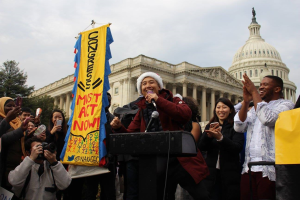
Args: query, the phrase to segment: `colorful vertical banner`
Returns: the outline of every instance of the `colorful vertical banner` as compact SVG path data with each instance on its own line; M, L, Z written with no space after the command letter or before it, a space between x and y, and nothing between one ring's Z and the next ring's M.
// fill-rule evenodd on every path
M110 31L109 24L87 31L81 33L75 45L75 68L73 94L73 100L71 105L72 115L71 115L68 123L69 127L65 140L65 144L61 155L62 163L67 164L89 166L103 166L105 163L105 157L106 153L105 140L106 136L105 129L106 118L105 107L108 106L107 92L109 89L109 84L108 75L111 73L109 63L109 59L111 58L111 54L109 45L113 42L113 39Z

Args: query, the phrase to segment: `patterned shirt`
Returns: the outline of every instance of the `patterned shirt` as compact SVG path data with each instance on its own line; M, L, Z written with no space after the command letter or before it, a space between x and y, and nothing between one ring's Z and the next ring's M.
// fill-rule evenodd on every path
M254 131L258 131L260 139L261 145L261 157L263 161L268 161L275 162L275 141L274 130L276 121L280 112L286 111L294 108L294 103L288 100L279 99L268 102L270 103L262 102L258 103L255 111L254 107L249 111L248 111L246 120L243 123L239 118L239 113L236 113L234 120L234 128L236 132L247 132L246 144L245 155L245 161L243 167L242 174L243 174L249 171L248 164L251 160L250 155L250 145L253 134ZM260 169L262 169L263 177L268 177L272 181L276 180L275 174L275 170L274 166L261 166ZM261 123L255 123L257 118ZM255 124L259 124L260 126L255 128Z

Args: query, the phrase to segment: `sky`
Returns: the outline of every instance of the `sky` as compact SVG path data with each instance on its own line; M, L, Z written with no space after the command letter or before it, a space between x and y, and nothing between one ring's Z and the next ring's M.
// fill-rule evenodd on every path
M48 1L34 0L30 1L0 0L0 65L7 60L14 60L19 62L19 67L28 74L27 85L38 89L74 73L74 45L76 41L75 36L91 24L91 20L95 20L98 26L112 22L111 31L115 42L111 44L112 57L110 64L116 63L124 59L135 57L141 54L174 64L178 64L184 61L203 67L220 66L227 70L231 65L234 54L245 42L249 36L248 26L250 25L252 16L252 6L256 11L256 18L261 27L261 36L268 43L275 47L280 54L283 61L290 70L289 78L298 86L297 97L300 90L300 58L299 54L300 46L300 1L258 0L245 1L239 0L158 0L145 1L141 0L88 0L84 1L74 0L54 0Z

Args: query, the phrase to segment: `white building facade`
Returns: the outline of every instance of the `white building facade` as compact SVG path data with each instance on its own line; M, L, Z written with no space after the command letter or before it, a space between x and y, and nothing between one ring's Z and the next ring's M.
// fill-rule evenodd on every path
M198 103L201 116L201 121L208 121L212 116L213 110L216 100L221 97L226 97L236 104L242 97L242 84L224 69L221 67L201 67L185 62L176 65L172 64L142 55L140 55L134 58L128 58L115 64L111 65L111 73L109 77L110 87L109 91L112 96L111 111L118 107L125 105L138 98L136 83L137 78L143 73L149 71L155 72L161 76L164 84L164 88L169 90L174 94L178 93L184 96L192 96ZM70 114L70 107L72 99L73 75L71 75L33 92L31 96L38 96L49 95L54 98L54 104L65 110L68 117Z

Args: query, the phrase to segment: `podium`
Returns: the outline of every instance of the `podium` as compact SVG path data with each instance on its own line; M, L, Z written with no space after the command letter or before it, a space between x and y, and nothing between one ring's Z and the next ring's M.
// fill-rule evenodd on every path
M179 157L191 157L197 155L197 147L194 138L190 132L180 131L161 131L163 132L120 133L110 135L110 154L128 154L139 157L139 200L153 200L162 199L163 195L163 188L158 187L159 183L165 179L159 179L159 174L160 174L167 169L162 164L160 160L168 156Z

